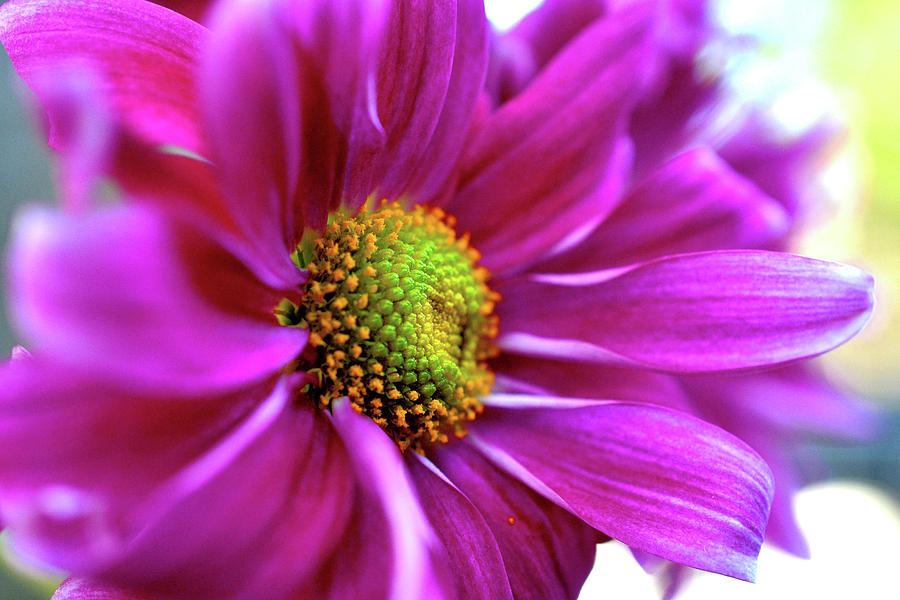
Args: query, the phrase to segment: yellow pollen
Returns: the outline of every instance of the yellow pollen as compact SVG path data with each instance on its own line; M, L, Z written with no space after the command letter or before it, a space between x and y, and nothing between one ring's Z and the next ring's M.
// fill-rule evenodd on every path
M470 246L468 234L458 237L453 229L456 220L440 209L416 207L406 212L398 203L385 203L372 212L364 208L357 216L334 212L321 238L304 237L293 257L296 264L310 273L298 306L285 299L275 311L281 325L308 327L310 349L295 361L297 367L315 376L303 392L326 410L340 397L348 396L355 411L368 416L388 433L401 449L425 453L430 446L466 435L468 423L484 410L478 398L489 393L494 380L486 361L497 352L492 340L498 333L498 319L492 310L501 297L488 286L490 272L477 264L480 254Z

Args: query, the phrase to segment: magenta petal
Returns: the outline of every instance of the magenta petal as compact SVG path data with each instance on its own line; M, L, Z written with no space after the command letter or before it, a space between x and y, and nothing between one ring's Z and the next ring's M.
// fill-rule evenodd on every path
M406 188L415 172L442 183L453 166L467 134L484 77L487 60L487 23L482 2L475 0L458 0L451 2L435 3L397 2L387 22L377 68L376 93L377 113L385 134L384 146L378 152L371 189L359 191L374 192L378 197L395 198ZM428 172L436 165L439 169L433 175Z
M463 174L459 192L448 207L459 219L459 230L471 232L473 243L484 255L484 265L501 272L555 245L573 226L583 224L578 215L604 214L619 197L608 193L606 177L620 177L619 169L610 168L621 157L622 135L634 94L640 89L651 54L649 14L634 9L601 21L586 30L559 55L524 92L500 108L488 121L464 159ZM550 235L542 232L557 215L570 226Z
M646 370L611 367L605 365L577 363L506 354L491 361L491 367L496 374L496 382L491 395L484 398L485 404L493 404L498 391L513 394L531 394L543 399L561 396L573 398L613 399L636 402L647 402L687 411L691 411L691 405L676 377Z
M152 0L156 3L165 6L186 16L197 22L203 22L203 18L209 11L211 5L214 4L214 0Z
M614 212L585 241L564 253L536 266L535 270L546 272L590 271L636 263L666 255L702 251L761 247L786 233L789 225L789 218L782 206L739 175L707 148L701 147L683 153L669 161L632 189Z
M233 397L186 400L128 397L120 390L86 383L69 373L55 373L56 379L19 381L20 395L2 399L4 454L0 506L11 530L12 545L20 552L45 563L95 577L123 587L170 598L285 598L322 564L341 536L352 504L353 482L340 441L322 415L291 403L286 382Z
M114 2L94 0L17 0L4 4L0 13L0 37L19 74L30 85L53 76L61 69L76 64L86 65L100 75L104 84L102 94L128 125L154 143L178 145L199 154L206 153L197 126L193 82L199 49L206 39L207 31L195 22L152 3L139 0L121 0ZM58 115L52 111L49 116L52 125Z
M683 564L752 581L773 492L771 473L761 458L745 444L728 433L691 416L660 407L612 402L577 408L490 408L471 427L473 441L496 463L604 533L631 546Z
M788 362L821 354L845 342L863 327L872 310L873 281L870 276L853 267L781 253L758 251L723 251L670 256L618 270L570 275L536 275L503 282L496 286L505 300L497 306L504 330L498 341L505 351L578 360L608 362L682 372L709 372L751 368Z
M575 598L594 563L595 547L600 538L597 533L574 516L533 492L516 480L493 466L467 443L463 442L442 446L435 451L435 463L480 511L498 543L514 598L518 600L570 600Z
M438 199L448 191L448 179L456 169L459 156L472 126L486 71L488 39L488 23L485 17L483 2L470 0L457 0L456 36L452 70L442 111L428 146L412 164L417 165L418 170L407 185L406 192L419 203Z
M350 517L355 480L344 447L328 421L319 411L295 403L284 380L262 404L218 445L158 487L134 516L143 529L103 572L103 578L128 587L175 598L212 598L254 600L261 597L283 600L296 597L301 586L316 574L343 536Z
M220 168L225 206L258 256L263 257L274 276L287 279L283 274L292 270L290 256L307 222L323 221L329 208L329 198L310 199L302 195L329 188L328 174L323 180L301 180L301 163L314 163L301 146L303 127L301 109L301 66L297 64L287 24L280 22L270 3L261 4L226 2L213 15L213 27L216 32L203 57L199 90L213 154ZM322 143L319 154L326 155L329 147Z
M251 411L261 394L257 392L243 392L230 396L185 400L181 398L153 398L93 381L37 358L18 361L0 372L0 505L5 523L12 526L19 546L48 563L73 569L97 567L129 532L125 524L132 509L157 486L210 449Z
M803 363L741 377L722 375L694 376L683 379L681 385L686 389L705 416L716 420L728 418L736 425L752 423L759 427L769 428L794 436L802 435L823 436L847 440L864 440L874 436L878 429L878 415L874 409L843 393L830 383L813 363Z
M14 228L10 268L16 320L31 341L32 350L50 354L63 363L92 371L100 378L121 380L136 388L185 393L235 386L270 376L295 357L305 344L307 331L279 326L271 313L277 303L277 296L241 273L239 265L217 260L204 264L203 259L221 258L220 253L210 254L188 234L184 235L151 212L131 207L116 207L83 216L68 217L36 208L20 216ZM239 314L233 302L264 303L247 309L253 314Z
M366 529L356 531L353 545L344 544L337 552L330 577L319 582L312 596L334 599L356 597L383 597L395 599L448 598L453 596L447 593L449 581L439 542L424 513L396 444L372 421L355 413L347 398L337 401L333 411L333 421L348 450L360 487L364 514L357 516L357 525L364 525Z
M64 581L52 596L51 600L162 600L143 594L135 594L116 587L82 578L70 577Z
M505 567L496 541L484 518L471 502L461 493L431 461L417 454L410 454L406 461L424 509L437 534L447 551L452 573L456 579L457 598L477 600L513 599L509 583L505 575Z

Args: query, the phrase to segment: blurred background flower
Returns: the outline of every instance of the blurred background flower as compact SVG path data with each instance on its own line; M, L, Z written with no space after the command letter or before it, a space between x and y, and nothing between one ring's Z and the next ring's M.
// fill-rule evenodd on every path
M900 116L895 99L900 97L900 81L894 76L900 47L895 25L900 17L900 0L718 0L717 16L732 33L750 36L762 42L731 58L727 66L732 84L743 98L769 104L787 134L801 130L826 113L847 124L847 143L820 177L825 210L813 220L800 248L803 254L855 264L875 274L878 281L878 304L871 324L857 339L824 358L832 376L882 408L886 425L881 436L870 444L850 447L818 446L813 450L825 457L831 477L864 481L867 485L838 483L813 486L797 499L799 518L808 535L814 560L808 563L771 550L763 550L757 586L713 577L701 577L684 589L684 598L790 598L855 590L860 598L894 597L893 572L887 560L900 554L900 518L896 507L900 492L900 348L895 342L900 334L900 182ZM54 198L52 171L43 142L23 107L17 78L4 55L0 75L0 221L8 223L14 206L23 202ZM607 543L598 554L598 566L581 597L657 598L658 592L622 547ZM24 580L13 564L0 573L0 599L50 598L55 581L44 585ZM539 1L487 0L488 15L498 28L508 28ZM0 352L17 343L4 317L0 324Z

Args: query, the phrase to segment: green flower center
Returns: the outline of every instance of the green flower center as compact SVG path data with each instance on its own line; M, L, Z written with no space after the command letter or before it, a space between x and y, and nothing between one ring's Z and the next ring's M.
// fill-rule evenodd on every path
M496 352L491 340L496 336L498 320L492 311L499 296L488 287L489 272L476 264L480 257L464 237L457 239L453 219L436 208L417 207L406 212L395 202L372 212L364 210L354 217L341 212L332 215L323 237L302 242L294 256L296 264L310 273L300 305L284 301L276 312L282 324L309 328L309 347L296 366L312 376L305 394L327 409L335 399L347 396L359 414L367 415L394 439L400 448L423 452L428 446L466 435L465 425L483 409L477 397L488 393L494 378L485 361Z

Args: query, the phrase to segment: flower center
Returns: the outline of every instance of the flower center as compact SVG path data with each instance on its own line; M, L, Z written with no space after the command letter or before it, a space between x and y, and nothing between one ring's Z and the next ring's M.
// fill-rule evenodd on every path
M457 239L453 226L455 220L437 208L416 207L405 212L398 203L390 203L371 213L365 209L355 217L340 212L332 215L322 238L301 242L293 259L310 274L299 307L284 301L277 312L282 324L309 327L309 346L297 365L311 376L305 393L326 409L337 398L347 396L358 413L365 414L386 431L401 448L422 452L431 445L466 435L465 425L483 409L477 397L488 393L494 379L485 362L496 352L491 340L497 335L498 318L492 312L499 295L488 287L489 270L476 265L481 255L468 245L467 236Z

